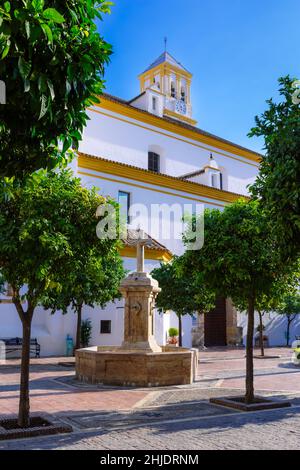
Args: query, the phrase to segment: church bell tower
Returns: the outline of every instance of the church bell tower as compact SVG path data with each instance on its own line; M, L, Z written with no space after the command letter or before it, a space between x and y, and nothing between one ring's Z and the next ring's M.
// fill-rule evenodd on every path
M169 117L191 125L196 125L197 122L192 118L191 89L192 74L179 62L170 54L165 50L143 73L139 75L140 85L140 92L147 95L147 110L162 117Z

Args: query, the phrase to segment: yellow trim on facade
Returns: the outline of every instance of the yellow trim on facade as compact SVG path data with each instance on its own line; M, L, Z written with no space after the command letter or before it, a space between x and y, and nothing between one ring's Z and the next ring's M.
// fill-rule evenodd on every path
M132 106L110 100L104 96L99 96L100 103L96 103L95 106L130 118L176 134L190 139L225 151L250 160L259 163L260 159L259 155L249 150L239 148L229 143L219 141L213 137L202 134L194 130L185 128L176 123L173 123L158 117L149 113L144 112ZM227 157L229 155L221 154Z
M167 109L165 107L163 112L165 116L166 115L176 119L178 119L187 123L196 127L197 121L191 118L189 118L183 115L179 114Z
M156 260L162 261L166 263L170 262L173 258L172 254L167 250L163 251L155 249L147 249L147 247L145 247L145 259ZM120 249L120 255L123 257L135 258L136 256L136 248L134 247L128 247L126 246Z
M144 186L142 185L124 181L113 178L105 177L103 175L99 175L82 171L78 171L78 174L86 176L93 177L107 181L125 185L127 186L131 186L159 193L182 198L190 201L194 201L215 206L221 207L223 208L225 204L220 204L216 202L212 203L212 202L190 196L186 196L159 189L155 189L151 187Z
M110 174L121 177L127 178L161 187L166 187L166 188L216 200L227 203L231 203L243 196L210 187L186 181L160 174L156 174L139 168L126 165L120 163L93 157L82 153L78 153L78 165L82 168Z

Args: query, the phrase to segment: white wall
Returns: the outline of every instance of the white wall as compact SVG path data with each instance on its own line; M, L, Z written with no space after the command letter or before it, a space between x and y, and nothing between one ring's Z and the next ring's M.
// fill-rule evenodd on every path
M192 326L192 318L190 315L186 315L182 317L182 346L184 347L191 348L192 346L192 338L191 334ZM177 328L179 327L179 323L177 315L173 312L171 312L170 315L170 320L169 327L173 327Z
M275 313L271 313L269 314L265 314L263 318L263 323L266 327L264 334L268 336L269 340L269 345L274 347L277 346L286 346L286 337L287 321L285 315L279 315ZM300 314L295 320L292 324L290 330L290 345L294 339L296 335L300 337ZM247 315L241 312L238 316L238 326L243 326L243 341L246 345L247 319ZM259 324L259 318L257 313L255 316L255 329Z
M182 241L182 217L183 213L177 218L176 223L171 220L170 224L171 230L169 231L167 225L159 214L155 214L153 206L158 206L164 204L170 207L177 204L180 210L185 204L186 211L192 213L195 209L197 204L201 206L206 203L206 206L212 208L222 208L223 204L208 198L198 198L182 192L173 190L166 194L167 191L159 192L157 186L146 183L137 184L128 178L116 177L89 170L90 175L81 175L83 185L89 188L96 186L101 194L105 195L109 195L117 200L119 190L130 192L131 204L143 204L143 211L138 221L140 228L164 245L173 253L179 255L183 253L184 249ZM115 181L107 181L110 177ZM132 227L137 229L137 226Z
M65 316L59 311L52 315L40 307L38 307L35 312L33 319L32 330L32 338L37 338L41 346L41 356L58 356L65 355L66 351L66 336L70 335L75 343L77 319L76 315L70 308ZM97 306L93 308L86 306L83 307L82 319L91 319L92 325L92 332L91 345L112 346L118 346L122 344L124 333L124 299L109 303L104 310ZM15 307L12 303L4 304L0 304L0 338L22 337L22 329L20 320L16 311ZM157 312L155 314L155 336L158 343L162 345L166 343L166 337L169 326L169 314L164 315ZM100 334L100 324L101 320L111 320L111 334ZM130 271L134 270L136 266L136 260L131 258L124 258L124 268ZM145 260L145 268L146 272L150 272L159 265L159 262L154 260ZM8 357L15 357L15 354Z
M258 173L258 165L254 162L230 153L154 127L105 110L105 115L89 111L90 120L84 134L84 139L80 147L80 151L93 155L132 165L146 169L148 164L148 152L149 146L154 145L161 147L164 151L164 173L174 176L180 176L200 169L207 164L211 151L220 168L224 168L228 176L226 184L228 190L242 194L248 194L247 185L253 182ZM100 107L95 110L102 112Z

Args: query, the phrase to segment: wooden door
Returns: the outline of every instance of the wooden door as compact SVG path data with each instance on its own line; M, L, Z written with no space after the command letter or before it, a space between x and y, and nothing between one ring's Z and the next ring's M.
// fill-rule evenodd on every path
M216 307L210 312L205 315L204 326L204 330L205 346L209 347L216 346L226 346L227 343L226 338L226 298L219 298L216 302Z

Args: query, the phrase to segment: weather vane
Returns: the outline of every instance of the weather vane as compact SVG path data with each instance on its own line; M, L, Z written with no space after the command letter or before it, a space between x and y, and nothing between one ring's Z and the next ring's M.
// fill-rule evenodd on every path
M168 39L166 36L164 39L165 48L165 52L167 52L167 43Z

